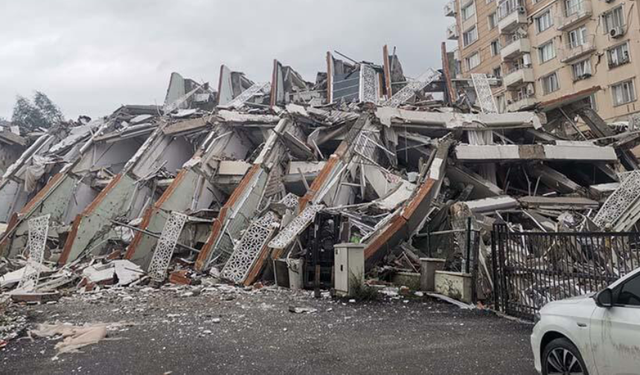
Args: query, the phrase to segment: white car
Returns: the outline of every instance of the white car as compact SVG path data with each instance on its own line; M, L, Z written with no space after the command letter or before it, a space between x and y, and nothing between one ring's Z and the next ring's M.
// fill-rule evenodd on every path
M595 375L640 374L640 269L637 269L598 293L549 303L542 308L536 317L537 323L534 328L531 340L536 369L543 374L588 374Z

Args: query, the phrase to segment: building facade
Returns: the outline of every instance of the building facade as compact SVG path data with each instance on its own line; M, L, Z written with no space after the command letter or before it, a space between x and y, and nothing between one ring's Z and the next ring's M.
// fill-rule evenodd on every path
M461 75L466 78L472 73L482 73L502 78L502 86L493 90L500 110L516 111L531 108L535 105L552 106L583 99L588 100L606 121L626 120L631 113L640 112L636 77L640 71L640 6L636 1L628 0L450 0L444 7L445 16L455 17L455 22L447 30L447 39L458 41L457 57Z

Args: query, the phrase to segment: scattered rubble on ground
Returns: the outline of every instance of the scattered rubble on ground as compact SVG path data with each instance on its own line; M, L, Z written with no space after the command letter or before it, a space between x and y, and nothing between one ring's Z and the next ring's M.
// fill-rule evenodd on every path
M24 139L14 132L0 131L25 150L17 153L1 144L0 151L19 156L8 162L0 183L0 222L5 223L0 241L0 289L16 303L61 303L71 293L98 299L102 290L125 294L129 287L152 293L155 288L173 287L186 298L207 292L211 278L244 287L249 294L268 285L321 290L338 289L333 245L343 243L362 256L360 282L344 278L345 296L355 289L407 299L421 286L427 258L437 258L427 291L464 301L461 308L480 301L492 301L491 230L495 223L505 223L510 230L543 232L633 230L640 216L640 204L634 192L639 179L638 162L632 150L640 141L640 132L633 122L611 126L580 100L533 112L498 113L491 92L491 80L475 74L472 80L451 80L447 71L428 70L415 80L404 75L398 57L384 48L382 65L341 60L328 53L326 72L317 73L316 82L307 82L294 70L275 60L272 83L253 82L244 74L222 66L217 88L172 74L163 106L124 105L107 117L65 123ZM541 258L542 267L556 268L550 253L531 254L523 247L524 259ZM216 284L215 288L232 301L238 289ZM315 308L291 306L292 313L315 313ZM90 343L104 338L103 330L90 332ZM584 255L578 251L571 255L579 262ZM75 338L64 344L77 349Z

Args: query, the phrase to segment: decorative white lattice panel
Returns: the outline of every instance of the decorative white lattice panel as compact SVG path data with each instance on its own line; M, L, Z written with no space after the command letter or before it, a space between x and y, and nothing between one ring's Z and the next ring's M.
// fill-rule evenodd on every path
M282 204L291 209L296 208L299 202L299 197L293 193L289 193L281 200L278 203Z
M43 262L49 226L50 214L34 218L29 220L28 224L29 228L28 237L28 242L27 246L29 250L28 260L23 274L19 283L18 289L27 286L31 286L35 289L38 283L40 271L41 271Z
M379 81L377 78L376 70L371 67L363 64L360 69L360 87L359 96L360 102L371 103L377 104L378 102Z
M605 224L610 223L614 225L619 218L637 201L640 196L638 193L640 190L640 171L633 171L629 173L621 184L619 188L610 195L596 215L593 220L595 224L602 228Z
M258 257L262 248L266 245L276 227L274 224L278 222L276 217L273 213L269 212L261 218L253 222L244 232L238 244L234 247L234 251L225 265L221 273L222 278L229 280L237 284L242 284L246 279L251 268Z
M283 249L289 245L313 220L317 212L325 207L322 205L313 205L308 207L281 231L278 234L269 244L269 247L276 249Z
M166 275L166 273L178 239L182 231L182 229L187 219L187 215L177 212L172 212L165 224L151 261L148 271L148 273L153 280L158 281L163 281Z
M418 92L422 90L435 80L437 79L440 74L435 71L430 69L422 75L415 81L409 83L398 92L395 94L388 100L382 104L383 106L396 108L410 99Z
M265 91L270 88L270 83L254 83L254 84L231 101L223 106L220 107L232 109L233 108L238 109L243 107L246 102L255 96Z
M483 113L498 113L498 111L489 83L487 76L484 74L475 73L471 75L475 90L477 99L476 102L480 107Z

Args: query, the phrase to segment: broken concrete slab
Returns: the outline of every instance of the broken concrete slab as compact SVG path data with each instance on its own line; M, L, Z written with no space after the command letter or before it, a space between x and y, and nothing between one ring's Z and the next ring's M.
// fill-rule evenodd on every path
M590 161L599 161L614 162L618 160L615 151L612 147L603 147L581 142L576 142L571 144L545 145L473 145L463 144L455 146L455 155L458 160L469 162L504 162L524 160L567 160Z

